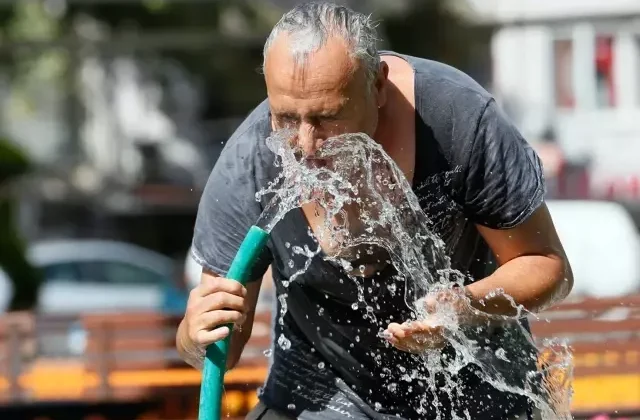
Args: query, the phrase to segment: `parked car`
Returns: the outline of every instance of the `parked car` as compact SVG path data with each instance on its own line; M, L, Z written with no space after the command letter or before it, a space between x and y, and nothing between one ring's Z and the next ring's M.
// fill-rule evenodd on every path
M177 270L175 262L166 256L138 246L121 242L105 240L62 239L36 242L28 248L28 258L36 266L42 270L44 281L40 291L37 312L45 314L73 314L83 312L112 312L132 310L156 310L173 313L183 313L186 305L187 291L176 279ZM6 310L12 291L11 284L6 274L0 268L0 313Z

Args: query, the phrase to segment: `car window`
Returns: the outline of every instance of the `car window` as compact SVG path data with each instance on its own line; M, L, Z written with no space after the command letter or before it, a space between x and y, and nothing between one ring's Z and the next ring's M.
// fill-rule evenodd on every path
M68 282L81 282L80 268L77 263L58 263L43 266L42 271L45 282L59 282L63 281Z
M126 263L111 261L97 261L93 262L82 262L82 274L88 281L114 285L117 284L122 285L126 284L133 285L166 285L169 281L166 277L145 268Z

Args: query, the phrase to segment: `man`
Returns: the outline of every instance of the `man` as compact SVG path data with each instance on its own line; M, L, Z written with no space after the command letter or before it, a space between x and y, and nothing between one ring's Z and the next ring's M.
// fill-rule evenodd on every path
M234 367L250 334L261 278L270 263L278 295L286 293L286 314L275 326L275 336L292 345L275 345L272 366L258 405L248 419L406 418L411 419L525 419L532 414L528 398L499 390L482 379L482 374L469 365L455 375L452 384L435 377L430 388L427 380L400 380L399 369L425 372L424 360L413 354L445 345L441 330L422 323L404 323L411 316L402 293L388 293L383 286L372 292L386 296L377 319L394 320L385 326L386 338L379 337L378 329L361 310L351 308L358 295L341 269L317 255L307 271L286 287L282 284L295 273L289 265L292 244L314 246L308 230L323 218L312 206L292 211L272 230L268 251L254 267L252 281L244 288L224 277L244 235L266 205L254 198L277 174L273 154L264 144L271 131L286 128L297 132L293 141L306 157L313 157L327 138L344 133L364 132L380 144L403 172L446 245L453 267L477 280L463 290L474 306L495 315L514 315L516 310L506 295L529 311L538 311L563 299L572 287L572 273L543 200L544 186L540 161L486 91L467 76L444 64L376 49L376 31L367 17L343 7L325 3L302 4L283 16L270 35L264 47L264 74L269 98L257 107L231 137L213 170L201 200L193 242L193 255L204 267L200 285L191 292L187 311L177 334L177 347L184 359L195 367L201 366L204 347L231 334L226 324L235 323L228 366ZM504 345L507 357L522 358L523 343L512 339L513 327L487 329L482 338L494 352ZM373 289L394 275L392 267L363 280ZM397 384L382 380L392 366L396 370ZM527 373L519 370L509 379L524 385ZM530 357L520 364L534 371L536 362ZM442 354L450 354L452 348L444 347ZM418 340L427 334L432 340Z

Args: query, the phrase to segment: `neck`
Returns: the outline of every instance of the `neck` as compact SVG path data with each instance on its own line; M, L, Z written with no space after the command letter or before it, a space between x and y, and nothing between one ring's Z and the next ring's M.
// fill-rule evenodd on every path
M415 163L415 107L406 98L399 88L391 81L389 81L387 100L386 105L379 109L379 119L374 138L401 169L408 181L412 183Z

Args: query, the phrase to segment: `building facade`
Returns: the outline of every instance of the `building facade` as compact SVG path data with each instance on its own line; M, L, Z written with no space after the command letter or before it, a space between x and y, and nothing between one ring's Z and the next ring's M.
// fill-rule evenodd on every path
M480 19L497 27L492 43L493 67L493 89L527 137L535 144L541 139L548 140L550 132L562 155L565 163L585 166L588 177L586 195L590 198L613 199L633 204L640 204L640 2L629 0L474 0L473 4ZM553 153L554 158L557 165L557 153Z

